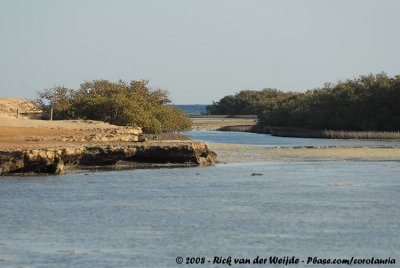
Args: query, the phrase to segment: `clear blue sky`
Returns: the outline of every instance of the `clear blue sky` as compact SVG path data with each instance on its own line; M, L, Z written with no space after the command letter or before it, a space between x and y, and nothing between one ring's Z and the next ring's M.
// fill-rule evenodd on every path
M0 0L0 96L34 98L38 90L62 84L71 88L78 88L83 81L97 79L122 80L149 79L151 87L168 89L175 104L207 103L243 89L260 89L264 87L272 87L284 90L302 91L321 86L325 82L335 82L341 79L353 78L361 74L386 72L390 75L400 74L400 0L200 0L111 0L107 1L97 0Z

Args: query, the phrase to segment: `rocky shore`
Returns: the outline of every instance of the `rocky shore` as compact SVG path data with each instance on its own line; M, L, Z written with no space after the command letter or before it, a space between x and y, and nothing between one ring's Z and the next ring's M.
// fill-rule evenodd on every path
M202 142L182 141L166 141L162 142L137 142L129 144L113 145L98 145L80 146L64 148L22 149L16 149L0 150L0 175L21 174L33 173L48 174L62 174L65 170L78 169L84 167L103 166L114 166L120 163L141 164L147 163L147 165L158 164L187 166L206 165L210 165L214 164L216 158L216 154L208 149L208 145Z
M141 128L133 127L117 126L98 121L82 120L59 120L55 121L33 120L20 118L0 117L0 175L29 174L58 174L78 170L114 168L127 168L161 166L167 167L174 166L182 166L213 165L216 159L216 154L209 149L207 143L187 140L172 140L173 136L168 140L150 139L147 135L143 135Z

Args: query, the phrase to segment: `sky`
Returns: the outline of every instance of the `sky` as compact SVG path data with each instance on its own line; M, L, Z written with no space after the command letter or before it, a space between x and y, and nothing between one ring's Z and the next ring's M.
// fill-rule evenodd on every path
M116 81L121 79L126 81L148 79L152 88L167 89L174 104L208 104L225 96L247 89L275 88L286 91L302 91L319 87L325 83L354 78L363 74L386 72L390 75L400 74L400 15L400 1L394 0L137 0L0 0L0 97L19 97L34 99L37 91L60 85L77 89L82 82L98 79Z

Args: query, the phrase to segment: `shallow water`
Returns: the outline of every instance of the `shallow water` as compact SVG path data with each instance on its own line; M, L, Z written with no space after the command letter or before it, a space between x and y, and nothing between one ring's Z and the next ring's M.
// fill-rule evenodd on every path
M321 147L338 146L357 147L364 146L389 147L400 146L400 142L396 141L370 140L358 140L336 139L327 139L305 138L275 137L268 134L262 134L243 132L232 132L212 131L195 130L186 132L193 140L197 140L206 141L212 143L242 144L250 145L254 145L266 147L306 147L304 146Z
M219 165L208 168L143 169L119 171L69 174L61 176L29 177L0 177L0 267L178 267L175 257L205 257L212 262L200 267L228 267L222 264L212 265L213 256L249 258L274 256L296 256L302 259L312 256L336 258L361 257L396 258L400 262L400 166L398 162L337 162L271 163ZM261 176L250 176L260 172ZM367 267L383 267L371 265Z

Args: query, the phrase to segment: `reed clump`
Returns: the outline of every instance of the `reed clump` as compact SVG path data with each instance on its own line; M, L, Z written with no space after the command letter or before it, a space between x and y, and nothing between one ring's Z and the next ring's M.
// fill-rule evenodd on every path
M400 132L398 131L362 131L325 130L318 130L298 128L271 127L267 132L274 136L291 137L316 138L342 139L373 139L396 140L400 140Z
M400 132L373 131L342 131L324 130L324 133L327 138L344 139L381 139L396 140L400 140Z

